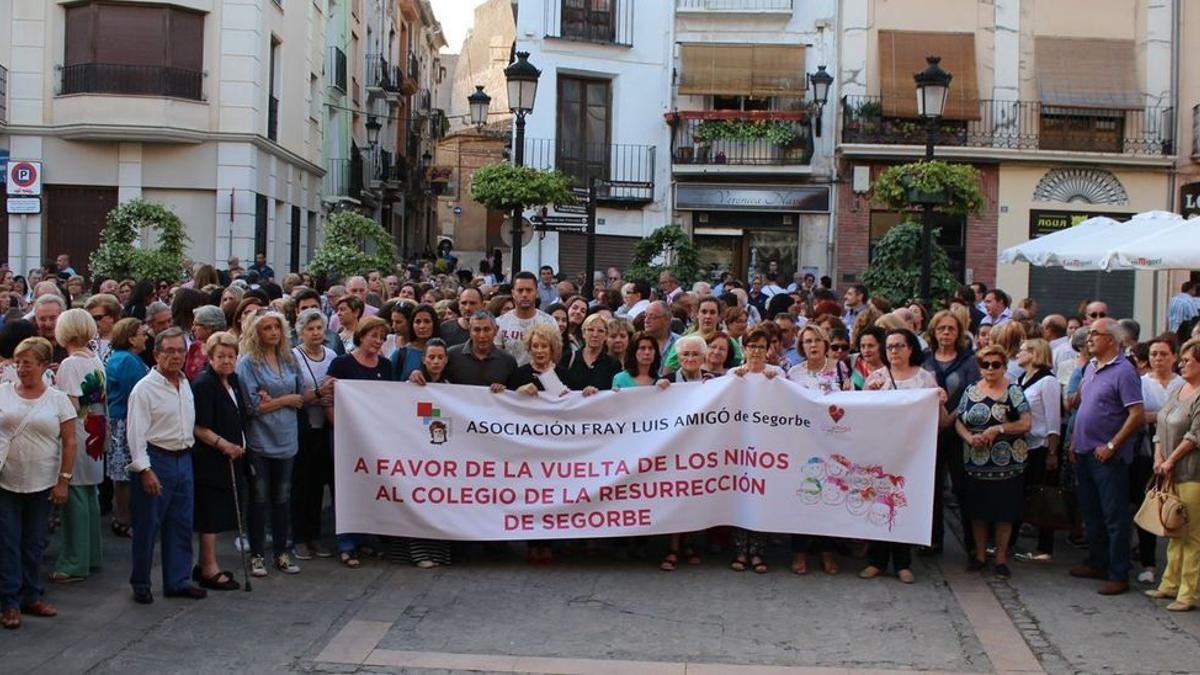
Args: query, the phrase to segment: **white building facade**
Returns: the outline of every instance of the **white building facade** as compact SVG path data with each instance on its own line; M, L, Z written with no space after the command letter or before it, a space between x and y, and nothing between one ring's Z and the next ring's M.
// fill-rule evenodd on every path
M0 7L0 64L8 65L6 123L0 125L0 146L14 160L41 161L45 188L42 213L9 217L6 255L14 269L26 270L59 253L69 253L76 268L83 271L109 210L125 201L140 198L164 204L183 219L191 240L187 252L195 261L223 263L231 256L245 260L262 251L278 273L298 268L309 260L321 227L322 129L326 2L264 2L257 0L174 0L167 2L10 0ZM153 246L153 233L146 233L144 245Z

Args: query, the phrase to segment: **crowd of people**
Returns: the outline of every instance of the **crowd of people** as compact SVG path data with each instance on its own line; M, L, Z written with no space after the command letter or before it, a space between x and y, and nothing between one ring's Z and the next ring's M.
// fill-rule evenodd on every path
M340 379L484 386L501 395L564 395L643 386L661 388L720 377L783 378L818 392L925 388L938 391L940 410L930 547L792 535L790 571L803 576L814 554L824 574L839 574L841 561L862 557L862 579L893 573L903 583L914 583L913 555L942 555L948 509L961 516L967 570L1011 577L1011 560L1052 564L1057 532L1088 554L1069 574L1101 581L1100 594L1126 593L1132 574L1171 610L1192 610L1200 590L1200 524L1169 543L1165 564L1158 564L1156 537L1133 527L1131 515L1152 475L1168 479L1193 513L1200 513L1200 299L1190 282L1169 304L1172 331L1141 342L1137 322L1110 317L1103 299L1088 299L1073 315L1040 315L1034 298L1014 304L1005 292L975 283L932 307L917 301L897 307L857 284L836 295L828 279L798 273L787 287L775 263L745 284L729 274L685 288L670 271L655 281L626 280L616 267L596 275L590 293L546 267L504 279L490 269L454 270L454 258L326 282L304 272L276 276L261 254L245 269L233 258L225 270L196 264L181 280L83 279L64 256L23 278L0 268L0 625L13 630L25 616L55 616L42 583L83 583L102 566L102 527L132 546L130 581L136 603L153 603L151 568L155 546L161 549L163 595L196 599L241 586L233 572L220 566L218 534L235 532L251 576L296 575L305 561L331 557L351 569L380 556L426 569L447 564L464 550L457 543L328 532L333 480L334 389ZM664 572L701 563L706 552L726 551L731 569L767 573L773 533L720 529L665 536L665 554L655 562ZM1026 512L1034 493L1068 495L1073 516L1057 526ZM569 550L596 551L596 542L529 543L527 561L545 565ZM621 555L646 557L646 537L615 542ZM51 536L58 537L57 558L49 571L42 560Z

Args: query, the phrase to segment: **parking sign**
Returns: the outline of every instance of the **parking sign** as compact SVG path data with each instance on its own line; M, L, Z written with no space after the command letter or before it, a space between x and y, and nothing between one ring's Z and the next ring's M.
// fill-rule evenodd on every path
M17 160L10 160L7 164L7 195L12 196L40 196L42 192L42 166L41 162Z

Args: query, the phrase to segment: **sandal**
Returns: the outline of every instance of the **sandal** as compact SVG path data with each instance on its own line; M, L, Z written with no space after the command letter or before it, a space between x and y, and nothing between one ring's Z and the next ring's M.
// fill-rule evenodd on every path
M797 554L794 559L790 569L793 574L800 575L805 575L807 572L807 564L806 555L802 554Z
M863 579L870 579L875 578L883 574L883 570L881 568L871 565L861 570L858 576Z
M839 573L840 569L832 553L826 552L821 554L822 566L823 571L828 575L835 575Z
M21 606L20 613L35 616L48 618L57 616L57 611L55 607L42 600L39 600L31 604Z
M670 572L676 570L678 565L678 552L673 550L668 552L660 564L660 570Z
M747 569L748 562L746 556L737 556L732 562L730 566L733 571L742 572Z
M221 591L232 590L236 590L240 588L240 584L233 578L233 573L223 570L207 578L201 577L198 582L200 587L207 589Z
M20 611L16 608L4 609L0 617L0 625L5 629L11 630L20 628L21 622L21 616Z
M66 573L54 571L48 575L48 580L53 583L66 584L84 581L85 577L73 575Z
M131 525L114 520L111 523L111 530L113 535L120 538L131 538Z
M751 559L751 567L756 574L764 574L768 571L768 567L760 556L753 556Z
M354 569L359 567L361 563L352 553L346 552L341 552L339 555L339 559L342 564L349 568Z

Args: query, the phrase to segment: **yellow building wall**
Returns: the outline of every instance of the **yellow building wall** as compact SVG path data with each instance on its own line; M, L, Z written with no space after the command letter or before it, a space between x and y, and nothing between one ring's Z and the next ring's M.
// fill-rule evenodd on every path
M1033 199L1035 188L1046 172L1053 169L1053 165L1018 165L1009 164L1000 166L998 191L999 219L997 241L997 252L1029 240L1029 219L1031 210L1064 210L1101 213L1124 212L1132 214L1161 208L1168 191L1168 176L1166 172L1141 169L1113 170L1113 174L1123 185L1129 197L1129 203L1124 205L1093 205L1084 203L1038 202ZM1152 272L1137 272L1135 276L1134 305L1136 309L1134 318L1145 327L1165 323L1161 312L1155 317L1155 307L1165 304L1166 275L1160 275L1158 293L1155 298L1155 278ZM997 265L996 286L1006 291L1015 301L1028 295L1029 287L1029 265L1025 263ZM1144 327L1144 335L1151 335ZM1162 325L1153 331L1158 333Z

